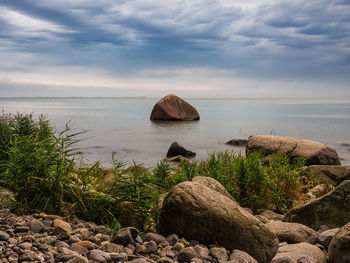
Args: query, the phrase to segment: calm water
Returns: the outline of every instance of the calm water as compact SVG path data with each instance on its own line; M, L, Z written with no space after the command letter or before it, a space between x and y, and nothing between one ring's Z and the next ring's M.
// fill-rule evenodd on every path
M151 166L164 157L171 143L177 141L187 148L197 152L197 159L205 158L209 152L227 149L244 152L244 149L227 146L223 143L233 138L245 138L253 134L271 134L297 137L316 140L334 146L342 159L342 164L350 164L350 147L345 145L350 143L350 99L255 99L187 99L199 112L201 119L197 122L170 122L156 123L149 120L150 112L158 99L130 98L0 98L0 107L7 113L12 112L33 113L37 115L44 113L55 127L60 130L64 128L66 122L71 121L71 125L78 130L90 130L84 137L88 139L80 143L80 147L88 163L99 160L106 166L111 165L112 153L116 153L115 157L126 162L134 161Z

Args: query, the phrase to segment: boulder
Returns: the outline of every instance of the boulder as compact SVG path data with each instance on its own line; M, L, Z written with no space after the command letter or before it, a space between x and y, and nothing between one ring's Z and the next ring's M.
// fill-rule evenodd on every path
M328 258L331 263L339 263L350 262L350 223L348 223L340 229L335 235L331 241L329 245L328 252Z
M246 151L247 155L252 152L257 151L266 156L267 156L273 153L282 153L287 154L290 158L292 162L303 156L306 160L306 165L340 165L340 160L336 151L335 148L331 147L315 141L296 138L280 136L262 135L253 135L248 138L247 146Z
M304 225L297 223L290 223L278 221L274 221L266 224L264 225L271 231L276 234L279 240L279 242L287 242L288 244L306 242L311 244L315 244L317 242L318 238L318 233L314 230Z
M350 180L346 180L330 192L315 200L311 202L298 207L293 208L285 215L284 221L302 223L300 224L306 225L316 230L322 225L326 225L331 228L341 227L350 221Z
M334 229L329 229L320 233L318 239L319 243L323 245L327 250L328 248L330 243L334 236L340 229L341 228L332 228Z
M196 176L191 180L194 182L199 183L210 188L234 201L235 201L234 199L231 195L226 189L225 187L221 185L218 181L210 177L204 176Z
M119 244L125 246L126 246L129 244L134 244L139 232L136 228L132 227L127 227L119 230L112 240L113 243Z
M350 166L330 165L312 165L308 167L308 172L313 175L317 178L321 180L329 179L333 181L334 183L339 184L343 181L346 180L350 180Z
M260 213L260 215L270 220L278 220L282 221L284 217L283 215L276 213L270 210L264 210L264 211Z
M224 144L229 145L243 147L247 145L247 139L233 139L228 141Z
M182 145L177 142L173 142L175 143L172 143L167 153L167 158L175 157L176 156L180 156L178 155L185 157L193 157L197 154L193 152L185 149Z
M197 240L205 244L218 244L230 250L238 249L246 252L261 263L268 262L273 258L278 248L278 240L275 234L270 231L257 219L233 201L218 192L198 183L186 181L176 185L169 193L164 201L160 216L160 224L161 232L165 235L175 233L190 240Z
M175 95L171 94L159 100L155 105L152 111L150 118L151 120L180 121L186 121L199 120L200 118L198 113L196 109L188 103Z
M326 255L316 246L308 243L300 243L296 244L292 244L281 246L278 250L276 256L272 259L271 263L296 263L300 262L300 259L306 258L308 257L312 259L313 258L319 263L326 263L327 259Z

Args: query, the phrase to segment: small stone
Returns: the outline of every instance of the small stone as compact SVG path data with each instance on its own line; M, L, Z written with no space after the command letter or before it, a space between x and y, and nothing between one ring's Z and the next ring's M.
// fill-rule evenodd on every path
M126 261L128 261L128 257L127 254L123 253L120 253L118 256L114 257L114 261L117 263L122 263Z
M179 262L191 262L192 257L193 258L196 258L196 254L194 248L190 247L185 247L187 248L184 248L179 252L178 257Z
M325 247L328 248L329 245L334 236L340 229L341 228L335 228L324 231L320 234L318 238L319 242Z
M0 231L0 241L8 241L10 239L10 235L7 233L3 231Z
M129 248L125 247L123 247L123 251L128 255L133 255L133 251Z
M105 241L101 243L101 250L109 253L122 253L123 251L123 247L120 245L115 244L108 241Z
M144 236L144 240L142 241L146 242L149 241L153 241L157 243L155 244L159 244L163 246L168 246L169 244L168 240L163 236L159 234L148 232L150 233L148 233Z
M60 219L56 219L53 221L53 225L54 229L59 228L60 228L66 232L70 233L71 231L72 233L72 229L70 224Z
M111 258L109 254L101 250L97 249L94 249L90 250L88 258L90 259L88 260L93 260L97 262L98 263L105 263L111 260Z
M24 242L20 244L19 243L18 247L24 250L31 250L32 246L32 243L28 242Z
M129 244L134 244L135 242L135 238L138 236L139 232L136 228L132 227L127 227L119 230L116 235L113 239L112 242L125 246L126 246Z
M136 246L136 251L135 249L136 253L137 254L144 254L146 253L146 249L145 245L142 245L137 243Z
M67 263L88 263L88 259L85 257L81 256L77 256L67 261Z
M97 247L97 245L89 241L85 241L87 240L83 241L82 241L71 244L74 245L78 245L86 248L90 250L91 249L93 249Z
M35 237L32 235L28 235L24 236L22 240L25 241L34 242L35 241Z
M163 257L161 258L156 262L159 263L173 263L175 262L171 259L167 257Z
M71 250L76 252L80 255L86 255L88 253L88 249L84 247L77 245L72 245L70 248Z
M146 259L142 258L139 258L135 259L129 262L132 263L149 263Z
M146 253L149 254L156 253L157 251L158 246L157 245L155 241L152 240L148 242L144 242L143 245L144 245L146 249Z
M219 247L212 247L210 250L210 252L214 259L216 259L218 263L226 263L228 259L228 256L225 248Z
M15 233L24 233L29 232L29 228L28 226L20 225L21 226L16 226L15 231L14 229Z
M81 235L79 234L74 234L76 235L71 235L68 240L67 243L70 244L77 243L75 242L80 242L81 240Z
M180 251L185 248L185 245L183 243L177 242L179 243L176 243L173 247L176 251Z
M171 234L173 235L169 235L167 238L167 240L171 246L173 246L179 241L179 237L175 234Z
M74 230L73 230L72 234L79 234L81 235L81 239L85 240L89 238L91 234L91 232L86 228L79 228Z
M202 262L204 261L199 258L192 258L191 261L191 263L204 263Z
M200 258L202 260L209 260L210 258L209 254L210 252L208 248L203 245L198 245L194 246L194 249L198 258Z
M36 219L32 219L34 220L29 221L28 225L30 229L30 231L35 232L33 233L38 233L42 232L45 226L44 225L42 222Z
M234 250L231 255L229 261L231 263L258 263L258 261L256 260L248 254L246 252L238 250Z
M190 242L189 242L184 238L182 238L178 241L184 244L186 246L184 247L188 247L191 246Z

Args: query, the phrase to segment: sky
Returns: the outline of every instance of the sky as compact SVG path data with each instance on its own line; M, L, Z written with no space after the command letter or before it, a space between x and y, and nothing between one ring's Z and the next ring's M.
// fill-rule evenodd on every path
M0 0L0 97L51 96L95 96L99 97L120 96L136 96L159 97L172 93L185 97L244 98L292 97L315 98L350 98L350 0L172 0Z

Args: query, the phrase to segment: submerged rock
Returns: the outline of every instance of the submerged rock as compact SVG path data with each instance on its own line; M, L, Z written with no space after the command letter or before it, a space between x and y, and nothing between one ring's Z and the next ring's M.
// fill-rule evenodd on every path
M173 142L175 143L172 143L167 153L167 158L175 157L176 156L180 156L178 155L185 157L193 157L197 154L193 152L186 149L180 144L177 142Z
M166 235L174 233L189 239L197 240L206 244L218 244L230 250L236 249L244 251L262 263L270 261L276 253L278 246L278 240L275 234L268 230L262 223L233 201L221 194L203 185L193 182L183 182L174 187L165 198L161 212L160 219L161 232Z
M284 221L295 222L303 224L312 228L316 230L322 225L326 225L331 228L341 227L350 221L350 180L346 180L330 192L323 196L311 202L301 206L291 209L287 214L284 219Z
M283 153L288 155L292 161L302 157L306 158L306 165L340 165L340 160L336 151L335 148L331 147L315 141L296 138L280 136L262 135L254 135L249 137L247 145L246 152L248 154L252 152L257 151L266 156L270 155L273 153Z
M182 99L175 95L171 94L159 100L155 105L152 111L150 118L151 120L184 121L199 120L199 115L196 109L188 103Z

